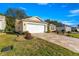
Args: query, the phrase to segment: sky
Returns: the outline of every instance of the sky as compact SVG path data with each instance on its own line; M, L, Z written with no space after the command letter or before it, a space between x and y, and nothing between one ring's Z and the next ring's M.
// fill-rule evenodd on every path
M49 19L59 21L57 22L62 22L64 24L68 25L75 26L79 24L79 4L75 3L0 3L0 13L5 13L8 8L20 8L24 10L27 15L32 16L37 16L41 18L43 20Z

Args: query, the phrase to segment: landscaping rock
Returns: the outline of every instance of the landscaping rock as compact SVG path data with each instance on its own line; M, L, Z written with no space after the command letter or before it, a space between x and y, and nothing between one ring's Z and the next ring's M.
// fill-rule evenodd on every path
M15 40L18 41L25 41L24 36L20 35L18 38L17 36Z

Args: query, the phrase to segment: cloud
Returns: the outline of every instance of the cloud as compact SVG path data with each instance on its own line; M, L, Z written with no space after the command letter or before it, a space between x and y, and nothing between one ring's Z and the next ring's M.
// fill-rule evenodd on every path
M26 10L26 8L22 7L18 7L24 10Z
M74 25L74 20L70 21L60 21L64 24L69 25Z
M75 10L70 10L70 13L77 14L79 14L79 9Z
M75 9L77 10L71 10L69 11L70 15L67 15L68 17L79 16L79 9Z
M72 17L77 15L75 14L69 14L71 15L67 15L67 17Z
M65 5L60 6L63 8L68 7Z
M56 3L52 3L51 5L50 3L37 3L38 5L41 5L41 6L47 6L48 5L48 7L53 7ZM49 4L49 5L48 4Z
M36 3L39 5L48 5L48 3Z
M72 22L64 21L61 23L68 25L73 25L73 23Z
M53 3L48 6L50 7L55 7L55 4L57 3Z

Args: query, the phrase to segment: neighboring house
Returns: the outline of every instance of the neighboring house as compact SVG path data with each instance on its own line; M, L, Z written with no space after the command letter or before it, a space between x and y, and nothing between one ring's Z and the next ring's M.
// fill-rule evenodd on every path
M77 27L72 27L72 32L77 32Z
M79 33L79 27L76 27L76 29Z
M24 32L29 31L31 33L42 33L47 32L47 23L43 22L39 17L28 17L30 18L22 19L20 20L16 19L15 26L15 31L18 32Z
M56 31L56 25L52 24L50 24L49 27L50 32L52 32Z
M5 16L0 15L0 32L3 32L5 30L6 26Z
M57 31L60 31L65 30L65 32L71 32L71 26L65 25L61 26L63 27L57 27Z

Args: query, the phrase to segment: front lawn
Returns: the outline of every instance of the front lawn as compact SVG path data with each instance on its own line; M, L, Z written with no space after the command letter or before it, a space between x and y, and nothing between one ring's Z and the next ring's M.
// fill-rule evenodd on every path
M69 33L68 36L76 38L79 38L79 33Z
M72 56L79 55L79 54L73 52L58 45L50 43L44 40L38 38L34 38L31 40L27 40L19 42L15 41L16 35L6 34L2 35L0 35L0 51L1 51L2 48L9 45L13 45L14 46L13 50L5 52L0 52L0 54L0 55L5 56L70 56L71 55Z

